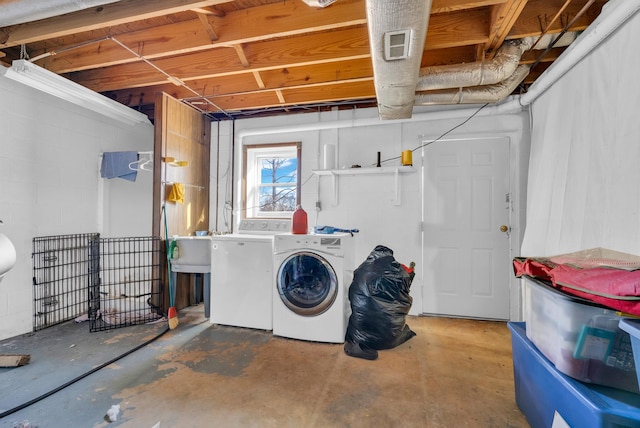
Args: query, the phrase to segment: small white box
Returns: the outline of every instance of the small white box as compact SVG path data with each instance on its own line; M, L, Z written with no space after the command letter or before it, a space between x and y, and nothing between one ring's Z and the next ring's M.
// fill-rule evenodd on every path
M616 311L577 297L565 294L548 285L523 276L524 292L524 314L526 325L526 334L543 355L551 361L559 371L580 381L604 385L639 393L630 335L617 327L621 317Z

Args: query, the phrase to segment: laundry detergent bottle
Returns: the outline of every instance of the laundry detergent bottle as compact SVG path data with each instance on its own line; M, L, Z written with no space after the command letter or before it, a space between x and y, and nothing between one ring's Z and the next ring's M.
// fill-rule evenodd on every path
M296 209L292 216L292 234L307 234L308 228L308 224L307 213L302 209L301 205L297 205Z

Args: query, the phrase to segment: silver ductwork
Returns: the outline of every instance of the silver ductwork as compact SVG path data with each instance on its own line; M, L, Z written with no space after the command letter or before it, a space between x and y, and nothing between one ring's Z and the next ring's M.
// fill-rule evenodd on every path
M412 114L418 77L431 8L431 0L366 0L366 6L370 46L379 117L384 120L410 118ZM396 56L394 50L403 46L394 45L396 39L403 39L405 44L405 50Z
M501 82L495 84L462 88L455 90L439 90L418 94L415 96L415 105L422 105L463 104L474 104L495 103L500 101L510 95L526 77L529 73L529 65L519 65L510 76Z
M421 68L416 88L417 91L426 91L453 88L490 85L501 82L513 74L516 69L523 54L531 48L535 41L533 37L528 38L506 41L500 48L492 60L469 63L427 67Z
M558 40L556 35L545 35L541 39L530 37L505 42L497 53L493 60L485 62L481 61L465 64L426 67L421 69L421 75L416 86L418 91L430 91L416 94L415 105L496 103L509 96L526 77L530 70L530 65L518 65L523 54L530 49L543 50L551 47L564 47L569 45L577 38L578 32L564 33Z
M24 0L10 0L8 1L0 2L0 27L21 24L27 22L39 20L61 15L89 8L117 2L118 0L48 0L44 1Z

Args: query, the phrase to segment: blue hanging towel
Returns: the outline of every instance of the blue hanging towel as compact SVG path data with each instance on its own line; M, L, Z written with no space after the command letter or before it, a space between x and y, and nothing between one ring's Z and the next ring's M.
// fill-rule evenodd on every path
M101 177L110 179L115 178L121 178L130 181L135 181L137 176L137 170L132 170L129 166L130 163L138 161L138 153L135 151L123 151L119 152L104 152L101 167Z

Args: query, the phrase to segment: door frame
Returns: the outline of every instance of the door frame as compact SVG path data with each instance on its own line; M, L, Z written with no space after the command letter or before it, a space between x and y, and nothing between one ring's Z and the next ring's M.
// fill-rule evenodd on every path
M509 255L509 264L513 258L520 255L520 249L526 223L526 192L529 158L530 136L525 136L523 130L528 129L525 125L522 129L514 129L497 133L493 132L469 134L465 133L453 135L445 139L430 138L426 135L420 135L420 166L421 182L420 186L421 198L424 193L424 189L426 173L425 168L425 150L432 141L444 141L499 138L509 138L509 192L511 196L510 218ZM521 280L513 275L509 279L509 312L511 321L523 321L522 290ZM421 273L414 283L420 286L420 293L414 294L414 308L419 308L419 312L411 311L415 314L422 314L422 289L424 282ZM422 232L421 237L421 258L424 257L424 213L421 213ZM415 157L417 150L414 154L414 166L416 162Z

